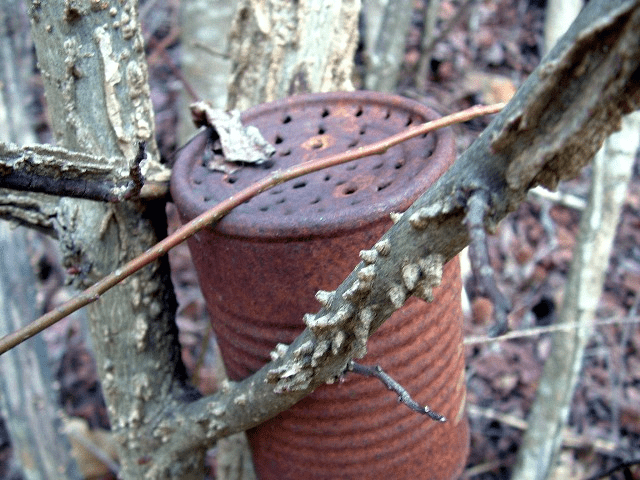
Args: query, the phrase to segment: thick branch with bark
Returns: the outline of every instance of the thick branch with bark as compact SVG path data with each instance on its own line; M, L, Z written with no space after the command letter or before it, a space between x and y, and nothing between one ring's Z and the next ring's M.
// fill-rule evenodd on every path
M124 169L123 162L116 158L106 158L78 152L72 152L64 148L45 145L36 145L19 147L15 145L0 143L0 187L23 191L27 191L113 202L121 201L133 195L137 186L131 174L139 170L142 159L140 155L130 159L131 165Z
M156 458L177 458L181 449L214 443L216 439L258 424L292 405L321 384L335 380L343 374L350 360L365 354L366 340L411 294L428 299L432 287L438 282L442 264L457 254L469 242L464 223L466 197L475 190L487 190L491 206L484 225L491 229L523 200L528 189L540 184L553 188L559 180L574 176L595 154L606 136L618 126L621 116L637 108L640 102L640 45L636 39L640 25L640 2L593 0L581 14L567 34L522 87L512 101L450 170L404 214L396 218L397 222L372 249L361 252L362 261L335 292L319 292L317 297L322 306L318 313L304 316L308 327L290 346L280 345L273 353L274 360L252 376L238 383L230 383L219 393L182 406L170 416L159 418L152 428L153 436L172 441L163 445Z

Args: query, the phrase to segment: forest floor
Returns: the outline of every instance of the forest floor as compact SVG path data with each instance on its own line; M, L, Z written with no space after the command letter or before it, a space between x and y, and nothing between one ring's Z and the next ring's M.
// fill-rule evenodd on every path
M551 334L538 329L553 324L559 310L578 229L580 210L534 195L504 221L489 242L491 259L501 291L511 300L510 329L522 333L517 339L488 341L486 334L492 315L492 303L479 296L472 276L464 278L468 306L465 310L466 361L471 450L463 478L482 480L509 479L519 448L542 368L551 346ZM625 461L640 460L640 329L638 319L640 276L640 170L637 161L620 222L598 311L597 326L586 352L582 374L572 403L569 426L565 433L558 478L589 479ZM476 1L434 47L428 86L420 92L415 86L415 72L420 53L423 1L416 0L413 24L408 37L400 94L431 104L435 97L448 113L476 104L507 100L540 60L544 11L543 1L517 0ZM177 99L181 85L177 71L180 59L178 0L173 0L142 10L150 61L150 77L159 145L165 158L171 157L177 146ZM108 429L108 421L81 313L45 332L60 387L60 400L67 414L85 419L92 429ZM217 376L215 342L186 245L169 253L179 303L178 322L184 362L202 393L214 392ZM55 243L41 239L34 243L34 255L41 279L40 300L44 308L50 308L72 295L63 285L63 273L57 263ZM463 151L489 122L484 118L455 127L459 151ZM589 168L579 178L561 185L560 190L581 202L587 198L590 181ZM462 1L443 0L438 27L441 32L455 16ZM0 479L12 451L4 428L0 428ZM38 127L42 142L50 139L44 112ZM626 477L620 472L602 478L640 478L638 467ZM171 204L168 209L171 227L177 226L177 216ZM112 478L99 465L93 478ZM215 450L210 453L211 479L215 465Z

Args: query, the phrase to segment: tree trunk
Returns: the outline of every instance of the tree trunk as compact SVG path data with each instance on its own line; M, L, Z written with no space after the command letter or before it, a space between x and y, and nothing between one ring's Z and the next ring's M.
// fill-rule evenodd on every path
M33 342L20 345L0 359L0 393L3 414L10 433L15 457L27 478L35 480L56 479L60 480L81 478L77 467L71 456L69 441L61 431L62 425L57 399L51 387L53 376L49 367L46 346L42 338L36 338ZM28 242L24 228L14 231L4 222L0 222L0 333L4 335L22 326L35 316L35 279L28 256Z
M158 154L153 136L154 124L148 87L144 45L137 16L137 1L70 2L57 0L44 2L27 2L39 64L44 82L52 128L57 143L69 149L121 159L121 168L128 169L137 152L139 141L146 141L147 176L157 169ZM89 320L97 364L119 453L123 478L143 478L145 473L156 466L154 455L163 438L141 431L174 402L194 394L184 383L185 375L181 361L174 316L176 304L165 257L107 293L89 308ZM65 266L75 273L73 281L77 287L86 287L157 242L167 232L163 202L146 204L131 202L114 205L63 198L58 206L57 231ZM202 446L161 468L158 477L197 478L202 475L205 450Z
M365 48L368 67L366 73L365 84L367 89L371 90L393 92L396 87L401 66L403 62L407 36L413 11L413 2L409 0L366 0L367 15L370 11L368 7L373 6L372 12L380 16L376 19L373 13L365 16L367 36L367 42Z
M583 5L583 0L549 0L546 7L544 33L544 53L548 52L554 45L559 38L564 34L569 26L579 13Z
M29 479L70 479L81 478L71 455L69 441L61 431L60 411L52 386L53 377L49 367L46 345L41 337L24 344L0 358L0 396L3 415L10 433L15 459ZM35 138L26 109L27 92L24 81L34 63L27 19L21 4L6 0L0 0L0 117L0 141L22 144L34 144ZM24 228L13 229L5 222L0 222L0 333L5 335L30 322L37 315L35 286L36 280L29 258L29 242ZM20 193L25 200L29 200L30 193Z
M256 104L278 99L298 93L343 90L352 90L353 59L358 39L358 17L360 9L360 0L338 0L330 2L275 0L266 1L252 0L241 0L232 28L230 38L230 52L232 59L232 69L229 85L228 108L244 110Z
M237 0L190 0L180 2L181 50L180 68L183 75L200 99L210 101L215 108L224 108L227 101L227 86L232 62L228 59L229 35L231 24L236 8ZM194 131L194 127L188 106L193 101L184 90L181 94L179 118L179 144L184 144Z

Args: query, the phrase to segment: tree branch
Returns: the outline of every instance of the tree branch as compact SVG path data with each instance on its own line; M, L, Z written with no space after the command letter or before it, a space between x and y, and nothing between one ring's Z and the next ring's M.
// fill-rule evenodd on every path
M636 108L640 100L640 45L637 41L637 32L640 27L639 1L591 0L569 31L502 112L447 173L406 212L372 249L361 252L363 260L335 292L322 292L317 295L323 306L318 313L304 316L308 328L289 346L280 346L272 355L276 359L242 382L231 383L217 394L183 406L179 422L167 418L159 419L152 429L156 435L169 435L181 449L204 443L211 445L217 438L254 426L288 408L320 385L340 376L351 359L364 353L361 340L369 336L400 306L408 295L426 296L438 277L438 267L458 253L468 242L462 205L463 194L484 185L491 193L492 208L486 219L493 227L526 196L526 190L540 183L553 186L561 179L574 175L593 157L606 135L616 128L622 115Z
M258 194L294 178L319 170L371 155L381 154L393 146L415 137L440 128L469 120L478 116L495 113L502 109L503 103L486 106L476 106L408 129L381 141L341 153L303 163L283 171L278 170L230 198L220 203L198 217L186 224L142 254L85 290L79 295L59 306L23 328L0 339L0 355L18 344L52 325L73 312L99 299L101 295L117 284L164 255L170 250L207 226L218 221L232 209Z
M362 375L376 378L382 382L388 389L394 392L398 395L398 400L406 405L412 410L418 413L426 415L433 420L441 422L446 422L446 417L433 411L426 404L424 407L417 403L410 395L405 388L401 385L382 369L379 365L371 366L367 366L351 361L348 366L348 370L354 373Z
M110 202L119 202L134 196L150 197L148 193L141 196L142 184L141 162L144 158L144 151L139 145L137 154L129 163L129 168L122 168L123 160L116 158L109 158L71 151L64 148L45 145L36 145L20 147L10 144L0 143L0 187L23 191L43 193L60 196L65 196ZM164 193L168 190L165 184Z
M469 248L469 256L473 274L479 285L481 294L488 296L494 305L495 317L494 325L490 329L489 336L495 336L505 333L508 327L508 321L507 316L511 308L510 303L498 288L490 262L484 221L486 213L490 210L489 199L489 193L483 190L475 190L466 203L466 214L464 222L468 229L470 241Z

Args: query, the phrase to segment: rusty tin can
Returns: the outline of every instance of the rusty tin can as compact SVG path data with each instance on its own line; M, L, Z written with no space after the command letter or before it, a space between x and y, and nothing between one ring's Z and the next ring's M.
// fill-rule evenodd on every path
M290 343L303 329L302 314L320 309L314 297L316 290L334 290L359 261L358 251L370 248L391 224L389 213L405 211L453 162L456 154L452 130L443 129L392 147L383 154L340 165L281 184L236 208L213 228L202 231L188 241L208 309L229 377L235 381L246 377L268 362L276 343ZM431 304L412 298L371 337L363 364L379 364L422 403L447 416L447 423L437 423L409 410L377 380L348 374L344 382L323 386L289 410L247 432L259 479L404 479L456 479L464 467L468 451L468 425L464 414L465 394L459 264L456 258L446 265L441 286L434 290L435 300ZM268 168L278 169L381 140L412 125L438 118L437 113L421 104L397 96L371 92L338 92L302 95L254 107L242 114L243 123L256 126L277 151ZM181 151L172 172L171 193L184 223L269 173L264 167L244 167L229 175L209 170L203 156L208 138L202 133Z

